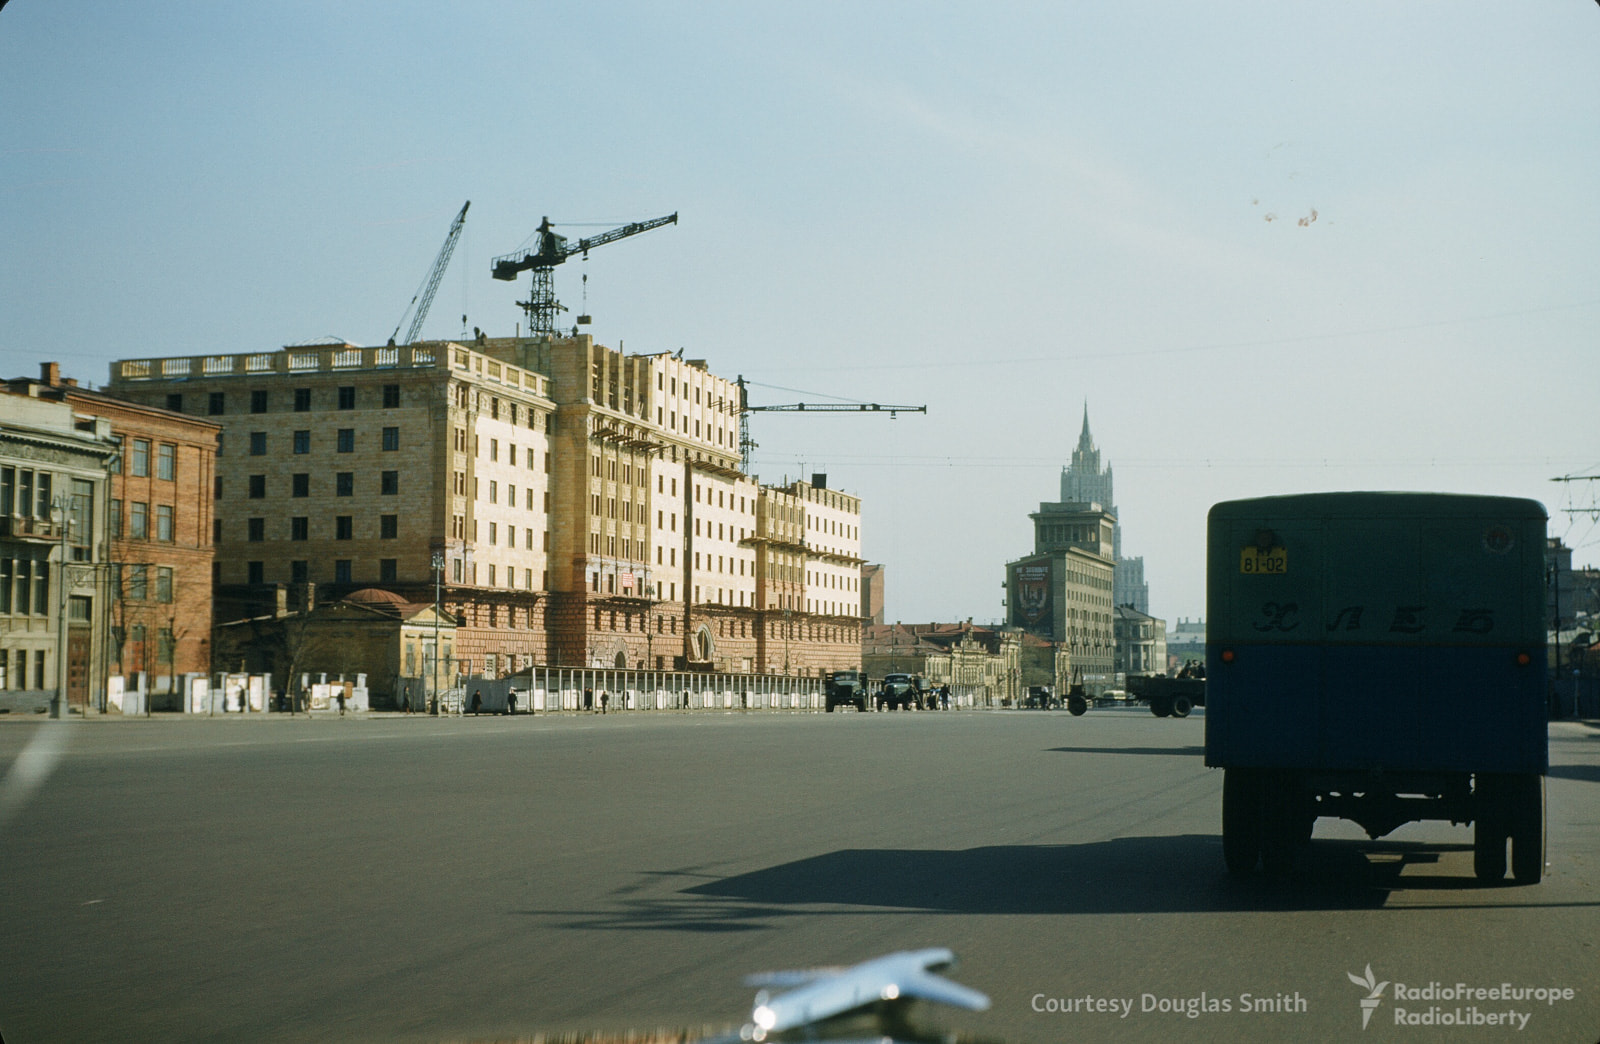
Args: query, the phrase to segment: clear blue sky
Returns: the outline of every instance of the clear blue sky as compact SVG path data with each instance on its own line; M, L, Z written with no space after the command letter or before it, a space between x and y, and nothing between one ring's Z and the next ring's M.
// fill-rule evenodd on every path
M1361 488L1491 492L1540 498L1581 562L1600 561L1600 529L1590 514L1600 483L1552 484L1552 476L1600 473L1600 10L1592 0L1298 3L374 3L10 2L0 13L0 355L6 375L35 373L42 359L98 384L115 358L266 350L329 336L380 344L397 325L463 200L473 209L423 335L511 334L524 288L489 279L489 258L520 246L540 221L618 223L679 211L681 224L603 248L558 272L558 294L594 314L596 337L631 352L677 349L754 383L752 402L842 399L929 405L927 417L755 416L762 480L819 472L865 499L864 553L888 565L890 619L998 618L1003 563L1032 549L1027 513L1054 496L1087 402L1097 443L1115 468L1125 553L1145 556L1153 611L1171 620L1202 615L1204 515L1214 501L1268 493Z

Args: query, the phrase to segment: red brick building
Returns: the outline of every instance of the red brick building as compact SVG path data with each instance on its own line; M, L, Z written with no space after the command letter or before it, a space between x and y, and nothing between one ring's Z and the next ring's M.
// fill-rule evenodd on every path
M218 424L163 408L131 402L78 386L75 380L61 378L58 363L44 363L39 381L20 379L9 382L12 390L24 393L29 385L38 385L37 398L67 402L77 414L107 419L120 450L112 465L108 526L111 564L109 673L130 679L144 671L149 692L175 692L176 679L187 673L211 673L213 553L212 525Z

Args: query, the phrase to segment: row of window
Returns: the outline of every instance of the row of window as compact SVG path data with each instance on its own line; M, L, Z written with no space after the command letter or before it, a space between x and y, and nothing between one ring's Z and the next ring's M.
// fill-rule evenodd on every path
M45 519L50 517L52 498L52 476L50 472L8 466L0 468L0 515L13 515Z
M290 516L289 521L289 540L294 541L309 541L309 516ZM334 517L335 529L334 539L342 541L354 539L354 515L340 515ZM379 515L378 539L398 539L398 514ZM255 517L246 519L247 542L262 542L266 540L266 517ZM222 543L223 520L218 519L213 522L215 543Z
M335 472L334 477L334 494L340 497L355 496L356 476L354 472ZM247 495L249 499L266 499L268 495L268 476L264 474L247 475ZM293 473L291 477L291 498L311 497L311 473ZM380 471L380 496L394 496L399 494L399 470ZM218 500L224 499L224 479L220 476L215 479L214 498Z
M126 506L127 535L130 540L155 540L159 542L173 542L175 538L175 509L173 505L160 504L154 505L154 536L151 529L152 505L147 502L129 502ZM124 525L124 502L118 498L110 501L109 527L113 538L122 538Z
M249 412L255 414L271 413L272 393L266 389L252 389L249 394ZM336 409L351 410L358 408L358 386L340 386L335 389ZM302 387L291 390L292 408L294 412L308 412L312 410L314 388ZM209 393L206 402L207 415L218 416L228 413L226 392L214 391ZM398 408L400 404L400 386L396 384L381 385L381 406L386 409ZM167 397L167 408L175 412L184 412L184 394L171 392Z
M125 440L118 437L119 451L112 461L110 468L113 473L122 473L123 461L127 461L127 473L134 477L151 477L152 448L154 450L155 478L166 481L176 481L176 445L168 443L155 443L147 439L137 439Z
M305 429L292 432L292 453L297 456L312 453L312 430ZM356 446L356 428L336 429L336 453L354 453ZM262 431L249 432L249 454L253 456L264 456L269 454L269 433ZM387 426L382 428L381 447L384 452L398 451L400 447L400 430L398 426Z
M8 661L6 650L0 650L0 689L28 689L28 664L29 656L27 650L16 649ZM33 689L54 688L53 680L47 687L47 654L45 650L33 650Z

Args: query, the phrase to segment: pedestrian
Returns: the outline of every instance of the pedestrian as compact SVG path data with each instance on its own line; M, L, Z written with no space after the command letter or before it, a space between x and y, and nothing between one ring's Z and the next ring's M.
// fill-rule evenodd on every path
M471 701L471 712L475 717L481 713L482 701L481 690L475 689Z
M508 716L515 716L516 712L516 706L517 696L516 691L513 689L508 691L507 700L507 712Z
M339 713L341 717L345 715L346 705L346 696L344 688L340 688L337 698Z
M608 695L605 690L602 690L600 694L600 712L603 716L606 712L608 700Z
M406 715L411 713L411 692L409 684L404 688L403 701L403 711Z
M594 707L593 696L593 690L589 688L584 689L583 704L583 710L592 712Z

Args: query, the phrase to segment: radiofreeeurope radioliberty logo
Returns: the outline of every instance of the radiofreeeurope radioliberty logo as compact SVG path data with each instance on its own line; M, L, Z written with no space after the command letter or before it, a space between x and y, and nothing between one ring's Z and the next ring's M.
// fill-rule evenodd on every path
M1366 966L1364 977L1347 972L1347 976L1352 983L1367 990L1369 994L1360 1001L1362 1012L1362 1028L1366 1029L1373 1013L1380 1004L1384 990L1389 985L1388 981L1377 982L1370 963Z
M1392 1004L1393 1023L1397 1026L1420 1027L1510 1028L1518 1031L1525 1030L1540 1007L1552 1008L1575 999L1578 991L1572 987L1527 985L1505 981L1491 985L1431 980L1420 986L1401 981L1378 981L1369 963L1363 975L1346 972L1349 981L1367 992L1360 1002L1363 1031L1387 995Z

